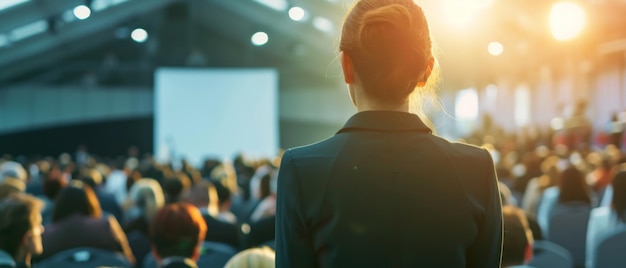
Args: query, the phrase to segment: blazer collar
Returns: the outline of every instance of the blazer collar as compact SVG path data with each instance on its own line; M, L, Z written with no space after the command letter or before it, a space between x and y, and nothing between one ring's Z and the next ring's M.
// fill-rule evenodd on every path
M423 132L432 134L431 129L425 125L421 119L415 114L405 112L389 111L363 111L365 112L360 112L352 116L338 133L353 131L364 130L390 132L401 132L408 131Z

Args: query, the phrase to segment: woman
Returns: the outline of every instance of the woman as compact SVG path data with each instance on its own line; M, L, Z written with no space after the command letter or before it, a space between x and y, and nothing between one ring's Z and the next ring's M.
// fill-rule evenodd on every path
M361 0L356 3L344 22L340 45L342 69L352 101L358 111L335 136L315 144L286 151L282 159L278 178L276 234L277 267L500 267L502 223L500 198L493 163L487 150L448 141L433 134L418 115L410 113L411 96L428 94L426 84L435 64L427 22L422 9L411 0Z
M128 236L128 240L133 253L137 258L137 263L136 267L141 267L143 259L150 251L149 227L157 211L165 204L163 191L160 185L156 180L150 179L140 179L135 182L130 189L127 204L128 209L126 215L126 223L124 226L124 230Z
M614 194L612 198L610 207L602 207L596 208L591 211L587 233L586 261L587 265L586 267L593 267L594 262L595 252L599 244L606 235L618 229L626 227L626 165L622 164L613 179L612 184Z
M44 251L40 258L44 259L65 250L81 247L89 247L118 252L123 253L132 264L134 259L125 234L117 221L113 216L103 218L100 206L96 197L92 189L88 186L79 181L72 181L69 186L61 190L56 200L52 218L52 224L47 226L45 232L42 236Z

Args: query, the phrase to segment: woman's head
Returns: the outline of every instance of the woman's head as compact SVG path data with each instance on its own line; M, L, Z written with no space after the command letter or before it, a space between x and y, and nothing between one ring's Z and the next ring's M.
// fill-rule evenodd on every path
M558 184L560 190L559 197L559 203L565 203L573 201L577 201L584 202L591 205L591 193L589 188L585 181L584 174L574 166L570 166L564 170L561 174Z
M620 221L626 222L626 164L622 164L619 168L614 177L612 184L613 188L612 207L616 212Z
M102 214L100 205L96 196L91 187L82 183L81 181L74 180L58 194L55 204L55 206L52 217L52 222L55 223L59 222L71 216L76 215L98 218Z
M159 183L153 179L140 179L134 183L129 192L129 197L132 205L131 210L138 215L131 215L131 217L142 216L149 222L151 221L157 210L164 206L165 202L163 191Z
M421 8L411 0L359 0L347 15L343 26L339 48L342 53L342 62L346 83L353 85L359 84L365 95L383 104L400 104L406 102L416 87L423 87L426 83L434 65L429 27L425 15Z

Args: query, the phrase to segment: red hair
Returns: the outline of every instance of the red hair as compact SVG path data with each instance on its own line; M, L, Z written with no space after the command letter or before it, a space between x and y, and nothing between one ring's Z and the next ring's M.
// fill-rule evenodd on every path
M184 203L174 203L166 206L159 210L152 221L151 232L152 243L159 257L164 258L173 256L177 256L197 259L199 250L199 243L204 240L207 229L206 223L198 209L190 204Z

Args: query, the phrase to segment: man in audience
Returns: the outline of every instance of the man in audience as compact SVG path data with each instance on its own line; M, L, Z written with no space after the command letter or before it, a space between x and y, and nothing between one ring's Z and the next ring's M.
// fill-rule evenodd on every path
M153 249L153 253L160 267L165 268L186 268L197 267L196 262L200 254L200 248L207 229L206 225L198 209L189 204L183 203L174 203L166 206L159 210L156 215L151 227L151 241Z
M504 206L502 210L503 215L504 233L503 251L502 262L502 267L519 267L517 268L526 267L525 264L533 258L533 251L532 247L534 242L532 232L530 228L526 217L522 209L511 206Z
M217 215L217 204L218 199L214 184L207 181L203 181L191 187L185 196L185 200L198 208L202 214L209 231L206 236L205 240L208 241L224 243L237 248L239 247L239 233L236 225L217 220L213 215Z
M44 230L40 213L43 205L42 202L31 196L24 194L13 194L0 201L0 268L11 268L16 267L16 262L23 262L29 267L31 256L41 254L43 251L41 235Z

